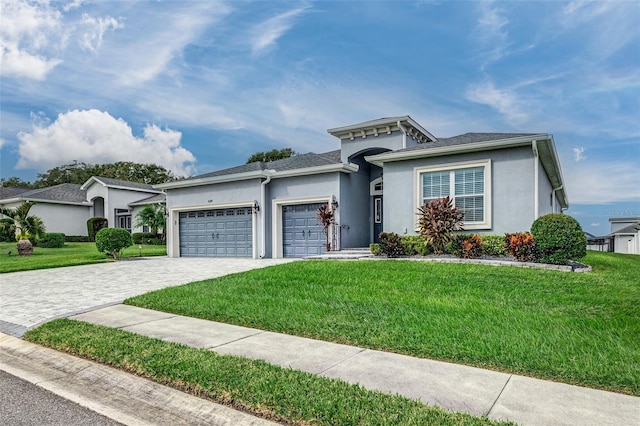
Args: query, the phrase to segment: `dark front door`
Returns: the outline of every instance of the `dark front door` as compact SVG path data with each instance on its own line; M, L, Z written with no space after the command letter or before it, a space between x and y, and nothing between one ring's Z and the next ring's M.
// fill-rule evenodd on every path
M383 224L383 196L373 196L373 223L374 243L379 243L379 235L383 230L382 224Z

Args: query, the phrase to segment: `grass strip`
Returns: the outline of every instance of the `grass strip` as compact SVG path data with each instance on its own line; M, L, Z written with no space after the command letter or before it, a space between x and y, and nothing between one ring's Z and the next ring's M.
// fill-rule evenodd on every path
M229 406L284 423L306 425L481 425L514 424L496 422L484 417L475 417L467 414L450 412L403 397L370 390L338 380L321 377L295 370L282 368L261 361L226 355L142 336L120 330L60 318L28 332L23 336L26 340L106 364Z
M404 261L306 261L286 264L160 290L129 299L125 303L155 310L374 349L448 361L640 396L640 310L640 256L590 252L585 262L593 266L593 272L586 274L481 265L445 264Z

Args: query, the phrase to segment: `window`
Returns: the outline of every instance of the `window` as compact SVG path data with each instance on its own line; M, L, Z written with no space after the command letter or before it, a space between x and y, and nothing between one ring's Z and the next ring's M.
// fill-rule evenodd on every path
M485 160L480 162L466 163L459 163L443 166L417 168L416 172L418 193L417 204L422 205L434 199L449 196L453 201L454 206L460 209L464 216L465 229L489 229L491 225L491 216L490 207L491 203L490 160Z

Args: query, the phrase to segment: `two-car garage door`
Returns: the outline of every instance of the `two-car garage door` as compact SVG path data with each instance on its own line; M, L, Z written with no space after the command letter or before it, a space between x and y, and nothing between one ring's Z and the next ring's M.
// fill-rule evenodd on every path
M180 256L189 257L252 257L252 217L251 208L236 208L181 212L179 218Z

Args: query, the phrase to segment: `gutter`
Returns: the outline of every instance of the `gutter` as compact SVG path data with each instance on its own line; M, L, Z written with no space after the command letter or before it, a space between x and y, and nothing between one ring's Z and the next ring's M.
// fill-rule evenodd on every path
M556 192L562 189L563 189L563 185L558 186L560 187L554 188L552 190L552 195L553 205L552 203L553 212L555 212L556 208L557 197L556 196ZM561 210L562 212L562 208L561 206Z
M539 172L540 162L538 148L537 144L537 140L533 139L531 143L534 159L534 222L539 216Z
M407 148L407 133L403 126L402 125L400 120L398 120L396 124L397 124L403 135L403 142L402 146L404 148L402 149Z

